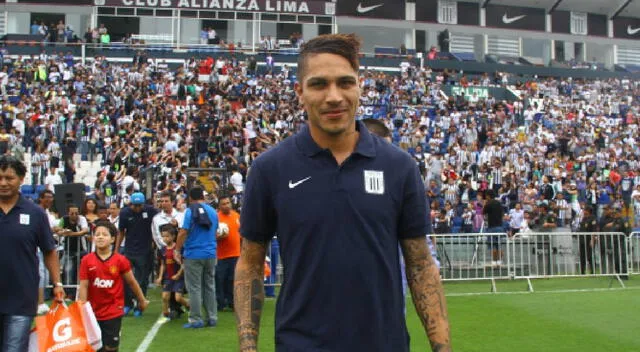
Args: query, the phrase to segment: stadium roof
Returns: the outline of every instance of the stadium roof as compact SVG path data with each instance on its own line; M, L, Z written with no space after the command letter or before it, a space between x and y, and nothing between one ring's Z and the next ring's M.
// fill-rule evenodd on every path
M553 9L557 10L585 12L606 15L610 18L615 15L619 16L628 17L640 18L640 0L514 0L464 0L483 4L487 4L539 8L543 8L550 12Z

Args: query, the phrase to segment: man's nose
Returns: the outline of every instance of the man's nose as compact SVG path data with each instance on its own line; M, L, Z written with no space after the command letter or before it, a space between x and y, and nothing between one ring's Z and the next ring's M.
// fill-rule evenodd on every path
M331 83L328 87L327 97L326 98L327 102L334 103L338 103L342 101L343 97L341 91L335 83Z

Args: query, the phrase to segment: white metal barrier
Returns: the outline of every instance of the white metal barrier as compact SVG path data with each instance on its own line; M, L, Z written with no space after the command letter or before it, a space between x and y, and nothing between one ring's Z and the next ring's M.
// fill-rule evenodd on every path
M508 239L506 233L470 233L466 234L442 234L430 235L435 245L440 263L441 278L446 281L481 280L508 279L510 274L511 258L507 244Z
M524 279L528 281L530 290L534 290L529 279L563 277L596 277L608 276L617 279L623 287L622 279L631 274L640 274L640 232L634 232L627 236L623 233L609 232L579 233L575 232L545 232L520 234L510 238L505 233L431 234L441 266L440 270L442 281L466 281L491 280L494 292L496 279ZM77 287L77 273L74 269L78 267L81 256L86 253L86 243L70 248L71 244L75 239L66 238L59 247L64 285L70 288ZM274 295L274 288L282 283L283 275L283 268L277 240L275 236L267 249L268 264L271 269L271 276L265 279L265 285Z
M627 258L627 238L624 233L606 232L583 233L571 232L547 232L543 233L530 233L517 236L509 241L510 251L513 255L513 278L539 278L562 277L595 276L620 276L628 275Z
M632 232L628 238L628 254L629 252L628 261L628 270L630 274L636 274L634 275L640 274L640 232Z
M56 234L55 238L57 245L57 250L60 266L61 280L68 296L75 297L79 281L78 280L80 266L80 262L83 256L90 252L91 246L88 235L76 237L64 236L57 236ZM46 287L52 288L52 284L49 279L47 270L43 267L40 271L41 279Z

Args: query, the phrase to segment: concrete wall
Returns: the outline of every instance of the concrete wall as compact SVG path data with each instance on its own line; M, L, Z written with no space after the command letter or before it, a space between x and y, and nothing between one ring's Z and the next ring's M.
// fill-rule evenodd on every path
M172 28L174 28L174 33L176 32L176 28L172 27L172 18L162 18L142 16L140 18L140 34L172 34Z
M260 25L260 35L262 36L266 36L270 35L273 39L277 37L277 23L275 22L261 22Z
M237 20L233 21L229 21L229 24L227 37L226 41L235 43L242 42L244 46L251 45L252 25L252 21L246 20Z
M484 35L479 34L474 36L474 55L477 61L478 60L483 61L487 52L486 44Z
M7 17L6 32L12 34L30 34L30 13L26 12L10 12Z
M318 36L319 30L318 25L316 24L303 24L302 28L303 28L302 32L302 36L305 41L307 41L317 36Z
M522 54L523 56L539 58L543 58L545 42L548 42L548 40L536 39L532 39L522 38Z
M193 18L181 18L180 25L180 44L199 44L199 38L201 26L201 20Z
M408 35L406 29L394 29L379 27L362 27L346 25L338 25L338 29L340 33L354 33L361 37L363 42L363 46L361 50L367 53L374 53L374 46L391 47L395 47L399 48L404 42L406 46L406 40Z
M573 42L564 42L564 46L565 58L566 61L569 61L575 58L575 50L574 48L575 46Z
M610 46L602 45L591 43L586 43L586 57L587 61L591 62L595 58L596 62L601 62L608 66L611 66L613 62L613 48Z

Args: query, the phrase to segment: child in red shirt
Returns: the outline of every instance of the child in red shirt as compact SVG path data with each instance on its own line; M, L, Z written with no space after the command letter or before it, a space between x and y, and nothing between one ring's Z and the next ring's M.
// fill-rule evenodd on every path
M82 258L80 266L80 282L78 300L83 301L88 301L91 305L102 332L103 347L100 351L118 351L122 315L124 315L124 281L130 286L137 298L139 303L138 309L143 310L147 307L148 303L143 294L141 289L132 272L130 262L123 256L113 251L112 247L118 230L108 221L96 221L93 237L96 250Z
M158 286L162 285L162 291L163 313L164 317L172 319L178 315L174 314L170 315L169 308L169 302L172 293L176 296L174 300L189 310L188 301L183 297L183 293L185 285L182 265L175 260L174 253L176 239L178 234L178 228L170 224L165 224L160 227L161 236L166 246L162 251L161 266L156 283Z

